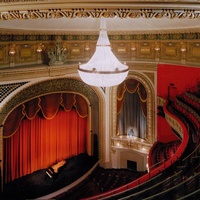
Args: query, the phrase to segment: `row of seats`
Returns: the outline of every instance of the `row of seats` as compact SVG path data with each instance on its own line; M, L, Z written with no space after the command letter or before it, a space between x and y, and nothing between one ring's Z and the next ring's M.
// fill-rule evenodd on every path
M119 187L132 181L136 179L144 173L145 172L141 172L125 169L109 169L99 168L99 169L98 173L94 173L92 180L97 187L101 189L102 193L103 192Z
M151 164L151 166L148 166L152 168L152 165L154 168L160 165L171 157L175 154L177 150L180 145L181 142L178 140L176 141L175 141L167 143L163 143L157 142L157 143L154 147L152 153L148 156L150 156Z
M200 101L199 103L200 99L197 95L196 97L196 93L186 92L188 91L186 91L183 96L186 101L191 105L192 105L198 109L200 109Z
M141 176L144 172L140 172L127 169L105 169L99 166L98 166L84 181L69 191L65 194L59 196L55 198L60 200L71 199L77 199L86 198L89 196L97 195L97 194L114 189L121 186L131 182Z
M190 116L190 117L194 122L199 129L200 117L200 110L195 107L191 105L180 96L177 96L176 99L176 105L183 109L183 112L189 116Z

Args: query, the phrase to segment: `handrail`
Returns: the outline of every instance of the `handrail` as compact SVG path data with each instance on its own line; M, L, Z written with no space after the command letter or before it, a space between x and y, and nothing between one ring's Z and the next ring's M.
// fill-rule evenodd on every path
M158 179L160 180L162 178L163 174L161 173L157 175L143 183L140 184L135 187L131 188L129 188L125 191L122 191L116 194L111 195L104 198L100 198L103 200L109 199L112 198L110 199L114 198L115 200L117 194L117 196L123 195L124 192L136 192L133 190L139 191L137 192L141 191L141 188L146 186L146 185L150 184L156 180ZM157 182L159 182L158 180Z
M157 165L161 164L167 160L165 159L162 160L156 163L150 167L149 168L149 172L151 168L152 169L156 167Z
M165 194L170 192L171 195L173 189L179 188L181 186L185 186L186 183L190 181L192 180L190 179L194 178L193 179L197 178L197 180L198 180L200 176L200 172L194 175L192 178L189 178L183 181L177 185L176 185L173 187L168 189L156 194L143 199L144 200L149 200L154 199L154 198L159 196L160 195Z
M148 191L153 189L154 188L159 186L160 188L163 184L164 186L164 183L168 181L166 178L165 180L163 180L160 182L156 183L156 184L151 186L151 187L148 188L143 191L140 191L136 193L130 195L123 198L125 200L125 199L129 199L131 197L137 197L137 195L141 195L140 194ZM174 179L172 178L175 178L182 174L183 172L184 171L179 171L179 172L170 177L168 177L172 179L172 183ZM123 200L121 198L118 200Z
M187 159L191 158L192 155L196 154L197 151L200 150L200 144L198 144L198 145L195 149L194 151L193 151L188 155L184 158L183 157L182 162L186 161Z

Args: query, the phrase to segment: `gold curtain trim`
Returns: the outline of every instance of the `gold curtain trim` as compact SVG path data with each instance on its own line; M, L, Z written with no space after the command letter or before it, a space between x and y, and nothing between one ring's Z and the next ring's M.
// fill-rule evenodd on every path
M19 127L23 118L24 118L24 113L23 115L24 111L23 111L25 108L24 104L22 104L22 116L20 120L20 122L17 127L15 131L11 134L7 136L3 136L3 139L6 139L11 137L15 134Z
M85 108L82 113L86 113L83 115L81 115L81 110L78 109L78 104L76 105L77 101L79 103L76 99L76 95L74 93L73 96L74 101L72 102L71 109L69 110L65 109L65 106L63 102L63 94L61 93L55 93L59 96L57 102L59 102L55 111L51 117L47 117L44 113L42 106L42 101L41 97L38 97L38 101L37 106L39 107L35 110L34 117L29 117L25 109L26 108L25 103L24 103L18 106L22 106L21 115L21 119L19 120L19 124L16 125L17 128L15 129L13 133L12 132L8 135L7 133L9 133L9 127L7 132L3 132L7 135L3 135L3 138L8 138L14 135L15 133L18 129L20 125L21 121L25 116L30 120L34 119L40 110L41 110L42 113L44 118L48 120L50 120L54 118L58 112L59 111L59 107L62 106L66 112L70 112L73 107L75 108L77 113L78 113L79 117L84 118L88 116L88 107L87 103L84 98L85 104L84 106L87 106L87 109ZM65 94L69 94L71 93L67 93ZM84 97L79 96L82 98ZM9 117L8 115L7 119ZM80 104L79 106L81 106ZM6 128L5 130L7 130ZM87 112L84 112L85 111Z
M38 108L33 116L34 117L29 117L27 114L25 107L25 104L24 107L23 113L27 118L27 119L31 120L35 118L38 113L41 109L41 105L40 104L41 100L39 96L38 99L38 106L37 104Z
M137 92L139 96L139 100L140 99L142 103L143 101L143 103L147 101L147 97L145 100L143 100L139 91L137 91Z
M120 95L120 97L117 93L117 100L121 101L124 97L124 94L126 90L126 86L124 81L123 83L118 86L118 91L120 89L121 90Z
M48 120L50 120L54 118L58 112L60 104L61 104L61 93L59 99L60 97L60 101L54 114L55 115L53 115L50 117L49 118L44 115L46 114L44 114L42 106L41 107L41 111L43 115L44 118ZM58 94L59 94L59 93L58 92ZM42 100L41 99L41 101L42 101Z
M79 116L79 117L84 118L88 116L88 112L86 115L81 115L77 106L76 105L77 100L76 99L76 93L74 96L74 101L75 99L74 103L74 107L75 107L77 112Z
M138 94L139 98L142 103L146 103L147 101L147 96L146 99L143 99L142 96L140 89L140 87L141 83L139 81L132 79L127 79L127 80L122 83L122 84L118 86L118 90L121 90L119 91L121 92L117 92L117 116L122 111L123 107L124 96L126 91L130 93L130 94L134 94L136 91ZM146 116L144 112L143 105L142 108L142 112L146 119ZM144 87L145 93L146 91ZM120 93L120 96L119 94Z

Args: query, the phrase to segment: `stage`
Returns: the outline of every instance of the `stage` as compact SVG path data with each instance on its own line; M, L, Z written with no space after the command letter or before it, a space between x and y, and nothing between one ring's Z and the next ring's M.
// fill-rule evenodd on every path
M0 194L0 199L3 200L18 200L33 199L41 197L61 189L74 182L90 170L98 161L98 159L94 157L89 156L85 153L77 155L77 156L66 159L66 163L53 178L50 178L46 173L46 169L39 170L33 173L17 179L5 185L3 193Z

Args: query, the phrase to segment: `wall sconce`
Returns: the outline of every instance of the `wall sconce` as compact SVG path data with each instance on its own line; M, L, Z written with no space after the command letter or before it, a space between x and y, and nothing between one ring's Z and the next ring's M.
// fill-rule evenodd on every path
M160 43L159 42L155 42L155 46L154 50L156 51L160 51Z
M89 43L86 43L85 50L88 51L90 50Z
M184 47L183 47L179 50L182 52L186 52L188 50Z
M134 51L136 50L136 46L135 42L132 42L131 45L131 50Z
M131 50L134 51L136 50L136 47L133 46L132 48L131 46Z
M41 53L43 49L43 44L41 43L37 45L37 47L36 51L39 53Z
M181 46L180 51L182 52L186 52L187 51L186 46L186 44L185 43L181 43Z
M10 47L9 52L8 52L10 56L14 56L16 52L15 48L15 44L14 44L10 45Z
M155 47L155 51L160 51L160 47Z

